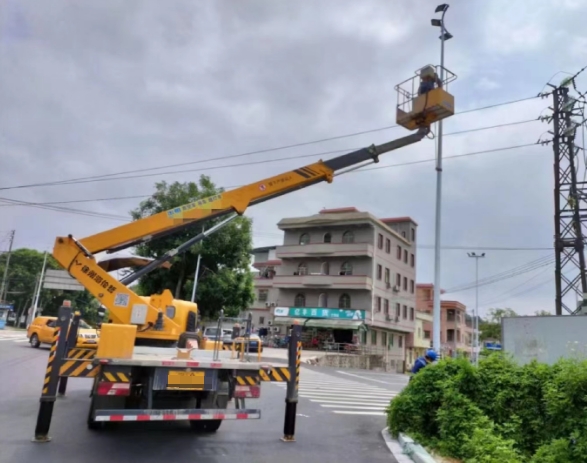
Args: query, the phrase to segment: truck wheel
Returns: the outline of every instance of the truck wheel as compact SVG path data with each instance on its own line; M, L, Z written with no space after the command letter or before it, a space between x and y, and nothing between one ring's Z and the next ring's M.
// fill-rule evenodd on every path
M190 420L190 426L193 431L200 432L213 433L217 431L222 424L222 420ZM207 408L214 409L223 410L227 409L228 403L228 396L223 395L221 396L217 396L215 403L212 403L212 400L206 399L202 401L202 408Z
M33 348L39 348L41 344L40 342L37 334L32 334L30 338L30 343Z
M95 421L93 417L93 413L95 408L95 403L93 399L92 398L91 403L89 409L87 420L87 425L88 429L93 430L99 430L104 428L105 423L101 422Z

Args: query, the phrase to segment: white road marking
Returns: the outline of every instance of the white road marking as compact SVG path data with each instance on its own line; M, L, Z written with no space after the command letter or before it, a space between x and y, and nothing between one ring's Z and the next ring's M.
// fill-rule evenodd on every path
M378 412L372 411L352 411L334 410L333 413L337 414L358 415L379 416L384 416L385 414L384 412L376 411Z
M337 371L337 373L354 377L367 380L385 384L387 385L392 384L400 384L407 385L408 379L404 382L392 381L384 381L366 377L367 376L362 376L354 374L341 371Z

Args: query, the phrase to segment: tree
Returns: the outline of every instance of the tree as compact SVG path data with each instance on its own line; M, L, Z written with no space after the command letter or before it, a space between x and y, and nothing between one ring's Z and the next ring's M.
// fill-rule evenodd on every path
M23 314L34 305L35 289L42 270L44 253L33 249L22 248L13 250L9 265L8 276L8 293L7 300L14 305L14 309L19 316ZM43 315L56 315L64 299L70 299L74 308L81 311L84 318L91 322L97 317L97 302L88 291L68 291L49 289L41 289L38 307L43 309ZM47 259L47 269L63 269L50 254ZM7 253L0 255L0 275L3 275L7 258Z
M539 311L535 311L535 316L551 316L554 315L550 312L545 310L537 310Z
M514 310L507 308L503 309L493 308L488 310L488 317L482 320L479 324L480 336L479 334L480 341L484 341L488 339L494 339L501 340L501 319L507 317L513 317L518 316Z
M158 269L142 277L138 285L138 293L142 295L160 294L165 289L171 290L176 299L190 300L194 282L194 276L198 254L201 253L201 260L196 299L202 317L215 317L221 309L225 309L226 314L236 315L247 307L254 299L252 274L249 268L252 248L252 221L244 217L239 217L171 261L172 265L170 269ZM155 184L155 193L148 199L140 203L139 207L131 212L132 219L136 220L213 195L220 194L223 190L215 186L208 177L203 175L198 182L173 183L159 182ZM202 231L199 226L173 235L137 246L135 250L139 256L155 258L187 241ZM207 221L205 227L209 228L218 223L218 219Z

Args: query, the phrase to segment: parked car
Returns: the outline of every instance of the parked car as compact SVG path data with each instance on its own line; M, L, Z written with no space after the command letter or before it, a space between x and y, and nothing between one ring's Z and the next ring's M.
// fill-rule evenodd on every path
M51 344L55 331L57 317L45 316L37 316L27 329L27 336L32 347L37 348L42 344ZM98 332L84 321L80 319L76 347L83 348L97 348L99 337Z
M259 336L255 334L251 334L249 337L248 346L248 351L251 353L257 353L259 348L262 353L263 351L263 342ZM230 346L233 342L232 338L224 342L224 345L228 345ZM235 349L240 350L242 342L237 342Z

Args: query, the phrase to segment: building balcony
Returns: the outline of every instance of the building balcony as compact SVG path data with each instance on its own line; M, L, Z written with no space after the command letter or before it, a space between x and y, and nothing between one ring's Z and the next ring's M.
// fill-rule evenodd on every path
M304 245L292 245L278 246L276 250L276 257L280 259L297 258L320 257L334 256L338 257L353 256L364 256L373 257L374 252L373 245L369 243L312 243Z
M273 287L282 289L295 288L322 288L345 289L372 290L372 279L364 275L335 275L310 274L306 275L280 275L273 278Z

